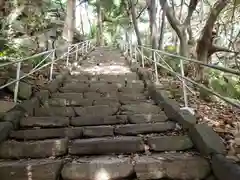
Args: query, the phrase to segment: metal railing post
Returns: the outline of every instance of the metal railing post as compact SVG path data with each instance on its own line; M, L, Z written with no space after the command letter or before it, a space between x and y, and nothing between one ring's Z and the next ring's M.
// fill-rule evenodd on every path
M87 45L87 41L85 47L85 51L87 54L88 49Z
M54 49L53 54L51 60L50 73L50 78L49 76L50 82L53 78L53 69L55 58L55 51Z
M188 107L188 101L187 96L186 83L184 77L185 77L184 70L184 66L183 61L184 60L180 59L180 63L181 75L183 78L181 78L183 90L184 101L185 107Z
M83 57L84 51L84 43L82 43L81 48L81 54Z
M156 79L156 84L159 84L158 72L157 67L156 52L154 50L153 53L153 57L154 63L154 67Z
M67 59L66 64L67 68L69 64L69 57L70 47L68 46Z
M15 84L14 95L14 102L17 103L18 96L19 86L20 73L21 67L21 62L18 62L17 64L16 79L17 80Z
M75 61L79 60L78 59L78 44L76 47L76 54Z
M134 56L135 60L133 61L137 62L137 46L135 44L134 49Z
M141 55L142 65L143 69L145 67L144 56L143 51L143 47L141 47Z
M132 61L132 45L130 45L130 64Z

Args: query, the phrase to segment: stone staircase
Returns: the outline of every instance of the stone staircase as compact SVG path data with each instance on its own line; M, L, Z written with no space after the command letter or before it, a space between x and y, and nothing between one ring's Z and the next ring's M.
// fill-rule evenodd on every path
M63 85L58 92L52 93L50 98L41 107L35 108L33 115L20 119L20 128L11 132L8 139L0 144L0 180L89 180L128 179L173 179L190 180L207 179L211 173L211 169L207 160L194 150L192 141L178 123L169 120L163 111L148 96L143 82L139 80L137 74L130 71L124 59L119 52L103 48L98 48L90 54L91 59L83 61L75 70L81 74L68 76Z

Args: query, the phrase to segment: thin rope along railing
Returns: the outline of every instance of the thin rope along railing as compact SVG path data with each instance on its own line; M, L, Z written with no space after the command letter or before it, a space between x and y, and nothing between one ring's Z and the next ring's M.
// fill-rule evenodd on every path
M224 67L208 64L201 62L201 61L189 58L187 58L183 56L178 55L169 53L164 51L159 50L150 48L143 46L138 46L144 48L148 50L157 52L173 57L179 58L185 61L193 62L199 64L199 65L214 69L215 69L225 72L236 75L240 76L240 71L239 71L232 69ZM173 59L172 61L174 61Z
M157 52L164 52L161 54L166 54L170 56L175 57L182 58L182 56L180 56L169 53L162 51L144 47L144 46L139 46L140 48L136 46L129 46L129 44L125 44L125 46L123 46L123 51L126 53L130 52L129 53L131 64L134 60L135 63L137 60L137 50L141 55L142 66L144 67L145 62L144 60L146 59L154 63L154 69L156 76L157 74L156 81L158 84L158 73L157 66L159 66L171 73L173 75L177 77L181 77L181 81L184 88L183 87L183 91L185 106L185 108L188 108L187 95L186 89L185 88L188 87L185 82L185 80L200 88L201 88L223 100L228 103L235 107L240 108L240 104L236 103L235 103L227 98L217 93L205 86L196 82L193 80L189 78L184 76L184 64L180 63L181 70L181 74L175 72L167 62L162 59L164 58ZM216 66L208 65L196 60L189 59L184 57L184 59L193 62L198 63L207 67L236 75L240 74L240 72L228 68L224 68ZM143 50L145 48L152 52L153 50L153 59L148 57L144 55ZM160 63L155 59L159 56L168 67L165 66ZM134 47L134 51L132 50L133 48Z
M16 76L15 80L9 82L1 86L0 85L0 89L2 89L6 87L15 83L14 94L14 101L16 104L19 90L19 81L40 70L50 65L49 81L50 80L51 81L53 77L53 68L55 63L60 60L64 60L62 59L66 57L66 67L68 67L69 63L69 56L75 53L75 60L78 61L79 50L82 53L79 55L84 55L84 53L87 53L94 45L90 42L93 40L88 40L86 41L59 48L54 49L37 54L29 57L18 60L0 64L0 68L1 68L12 65L17 64L16 75ZM22 76L20 76L21 66L22 63L28 60L45 55L48 54L45 58L38 63L33 69L31 69L29 73L25 74ZM55 54L57 50L61 50L66 49L67 47L67 52L60 56L59 58L55 59ZM45 64L42 64L50 57L51 55L51 60Z

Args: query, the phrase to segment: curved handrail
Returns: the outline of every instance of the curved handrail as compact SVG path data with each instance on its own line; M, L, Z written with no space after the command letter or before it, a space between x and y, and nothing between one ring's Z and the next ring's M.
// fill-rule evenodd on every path
M201 88L214 95L226 102L238 108L240 108L240 104L232 101L226 97L223 96L215 92L202 84L199 83L189 78L184 76L184 65L181 60L197 63L200 65L210 68L236 75L240 75L240 72L232 69L213 65L206 64L200 61L188 58L182 56L159 50L150 48L145 46L141 46L131 45L127 42L123 47L124 52L129 52L131 62L132 60L137 61L138 56L137 53L139 52L141 56L142 65L144 68L144 59L147 59L153 63L154 63L155 78L157 83L158 83L158 71L157 67L159 66L163 68L178 78L182 78L180 79L182 83L183 89L184 103L186 108L188 108L188 103L186 87L187 89L188 87L185 82L185 80L191 83L196 86ZM168 68L159 62L156 61L157 57L163 58L161 57L161 53L162 54L174 57L180 58L180 62L181 74L178 73L174 71L173 70L169 64L165 61L164 60L164 64L167 64ZM143 50L144 48L151 51L154 55L152 59L144 55Z
M0 68L8 66L15 64L17 64L16 77L15 79L1 86L0 85L0 89L2 89L6 87L15 83L14 96L14 102L17 102L18 93L19 89L19 81L40 70L45 67L49 66L50 64L50 71L49 80L51 81L53 77L53 69L54 63L55 63L65 57L67 58L66 61L66 65L68 68L69 60L69 55L75 53L75 58L76 62L78 59L78 55L79 51L82 51L82 54L88 52L92 47L92 40L88 40L74 44L72 44L62 47L53 49L43 52L18 60L0 64ZM42 56L43 55L48 55L43 59L28 73L20 77L21 63L34 58ZM67 49L67 51L60 57L56 59L55 58L55 54L57 50ZM51 61L46 63L47 64L43 64L44 61L50 57L51 55ZM76 50L72 51L72 50L76 48Z

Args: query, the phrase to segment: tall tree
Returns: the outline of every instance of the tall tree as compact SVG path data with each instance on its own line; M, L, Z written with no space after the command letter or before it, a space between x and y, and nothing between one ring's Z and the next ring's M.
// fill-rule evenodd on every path
M64 25L63 34L63 38L67 40L70 44L71 43L73 42L73 38L75 29L75 12L76 4L76 0L68 0L67 3L67 11Z
M102 13L103 15L101 4L101 0L98 0L96 4L97 8L97 43L99 46L103 46L104 42L103 35L103 20Z
M142 44L140 33L138 25L138 23L136 15L135 2L134 4L133 0L129 0L129 4L131 11L131 17L134 28L136 34L138 45L141 46Z

